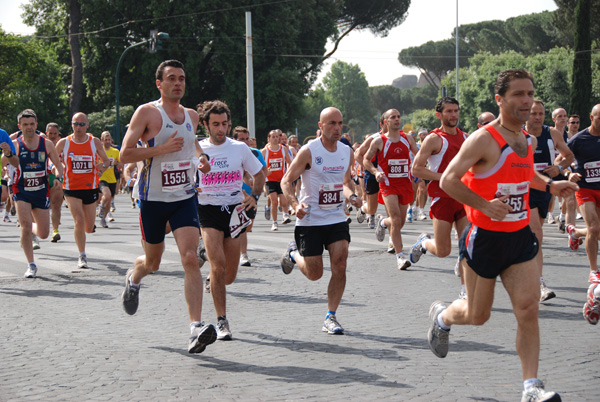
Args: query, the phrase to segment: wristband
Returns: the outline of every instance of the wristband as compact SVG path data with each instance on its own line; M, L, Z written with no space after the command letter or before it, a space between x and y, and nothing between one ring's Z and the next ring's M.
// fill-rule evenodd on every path
M546 184L546 190L544 190L548 193L550 193L550 191L551 185L553 181L551 178Z
M8 158L12 157L14 155L12 151L11 150L10 154L5 154L4 156Z
M260 196L261 195L253 194L253 193L249 195L252 196L256 201L258 203Z
M358 198L357 194L354 193L349 196L349 200L352 201Z
M207 161L210 161L210 159L209 155L205 153L201 153L200 156L200 157L205 156L207 159Z

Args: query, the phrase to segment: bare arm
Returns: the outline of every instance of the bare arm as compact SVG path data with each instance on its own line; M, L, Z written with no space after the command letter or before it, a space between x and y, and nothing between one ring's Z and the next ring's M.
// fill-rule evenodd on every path
M62 163L54 145L51 141L41 137L41 140L45 141L46 150L51 161L53 163L57 173L56 176L59 180L57 181L61 181L64 176L64 172Z
M415 155L417 154L419 150L414 139L411 135L406 135L406 137L409 143L410 147L410 151Z
M5 142L1 142L3 143L0 143L0 147L2 148L2 159L5 160L13 166L16 167L20 166L19 165L19 156L15 153L13 153L9 144ZM17 141L15 140L14 139L13 144L16 151L17 148ZM5 156L9 153L12 155L9 157Z
M558 130L554 128L550 128L550 132L556 149L560 152L560 159L557 157L554 164L549 166L544 169L544 173L548 174L552 178L560 174L561 170L569 166L574 161L574 156L572 152L566 144L562 135ZM558 163L555 162L559 159Z
M307 148L302 148L298 153L296 157L283 177L281 183L282 191L291 207L295 210L298 219L302 219L306 214L308 212L306 204L300 204L292 187L292 182L296 180L307 168L310 168L312 157L310 150Z
M344 181L344 195L345 199L349 200L350 203L357 208L360 208L362 205L362 200L354 192L354 183L352 180L352 168L354 165L354 156L352 150L350 153L350 160L348 168L345 174Z
M380 136L372 141L367 151L364 156L363 165L369 172L375 176L377 182L381 182L385 181L385 175L376 168L374 166L371 160L375 155L379 150L380 152L383 142Z
M441 173L432 171L426 167L430 156L436 153L441 149L442 141L438 135L433 134L427 136L423 142L421 149L416 154L412 166L412 172L413 176L423 179L433 181L439 181L442 175Z
M354 155L355 159L359 164L364 166L364 156L365 154L368 150L372 141L373 141L374 136L369 136L363 143L360 147L356 150Z

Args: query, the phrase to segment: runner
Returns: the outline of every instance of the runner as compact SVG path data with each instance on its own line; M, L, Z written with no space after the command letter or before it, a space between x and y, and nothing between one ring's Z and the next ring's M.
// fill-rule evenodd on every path
M396 254L398 269L405 270L410 267L411 263L404 255L401 231L406 219L408 206L414 198L414 193L412 185L412 175L410 171L411 162L409 152L416 154L418 150L412 136L407 136L400 130L401 124L400 113L395 109L391 109L384 113L388 132L373 140L364 158L364 166L376 179L379 184L382 198L389 216L385 218L381 215L377 215L376 228L376 237L379 242L384 240L386 228L390 227L390 235ZM378 167L374 166L371 160L377 154Z
M15 150L14 145L8 134L4 129L0 129L0 150L3 156L2 160L0 190L0 214L4 213L4 222L11 222L9 215L10 208L7 203L8 198L8 184L4 176L5 165L10 163L11 165L16 166L19 164L19 160Z
M435 129L425 138L412 166L413 175L425 180L429 180L428 193L432 200L430 215L433 220L434 239L430 238L429 234L422 232L410 253L410 259L412 263L418 262L421 256L428 251L441 258L449 256L452 246L452 226L455 225L457 232L461 234L468 223L465 210L463 205L450 197L440 188L439 180L449 164L456 155L467 137L457 126L459 119L459 104L456 99L449 97L443 97L436 103L435 114L441 123L441 127ZM460 298L466 298L466 294L463 279L461 274L461 285Z
M68 207L74 221L74 235L79 253L77 268L88 268L87 256L85 251L86 233L92 233L95 228L94 222L95 218L96 202L98 198L98 177L109 165L108 158L99 139L88 133L89 124L87 117L84 113L76 113L72 118L73 134L58 141L56 149L62 160L64 167L64 173L63 190ZM103 162L98 163L98 155Z
M27 108L18 115L18 125L23 134L13 141L16 152L9 155L6 143L0 144L6 156L16 169L13 178L13 196L21 229L21 237L20 242L28 263L28 267L24 278L35 278L38 270L34 260L33 246L32 241L34 236L43 239L48 238L50 221L48 209L50 205L50 193L47 169L47 160L50 159L57 168L56 180L61 181L63 172L57 152L52 142L36 133L37 123L37 117L33 110ZM15 156L18 156L18 165L14 164Z
M56 243L61 239L59 229L61 218L61 210L64 198L62 183L55 180L58 171L56 166L49 161L50 165L49 181L50 191L51 225L52 223L53 234L51 238L51 242ZM58 124L51 122L46 125L46 137L52 142L55 147L61 138L61 135Z
M534 92L533 77L525 70L505 70L498 76L495 86L495 99L500 109L500 117L471 135L443 173L440 183L443 191L464 205L470 222L460 239L460 251L468 298L455 300L448 308L440 301L432 303L429 314L431 324L428 333L429 347L436 356L443 358L448 354L450 325L482 325L490 318L496 280L499 275L509 295L517 321L517 351L521 361L524 386L522 401L561 401L557 393L545 391L543 383L537 377L540 345L538 319L539 301L539 281L538 268L534 259L538 248L538 243L529 226L529 186L563 195L578 188L569 182L554 182L536 172L533 167L533 155L536 139L526 134L521 127L529 118Z
M342 298L346 283L346 266L350 237L349 228L343 209L344 198L348 198L355 207L360 208L363 203L356 194L352 194L350 186L353 155L351 148L344 145L340 142L343 120L341 112L337 108L329 107L321 111L319 124L321 136L302 147L282 180L282 187L285 195L296 214L295 241L291 241L281 260L281 266L284 274L291 274L295 263L308 279L314 281L320 279L323 274L323 249L327 249L330 257L331 277L328 288L328 309L322 329L332 335L342 335L344 330L337 320L336 313ZM292 182L302 176L300 198L296 198Z
M117 189L117 179L115 175L115 171L122 168L119 158L119 150L112 146L112 136L108 131L104 131L101 135L101 139L104 150L109 159L109 165L100 178L99 187L101 194L101 200L99 216L100 220L100 225L104 228L108 228L107 221L107 214L109 214L111 209L111 202L113 202Z
M227 105L223 102L216 100L197 105L200 120L209 134L208 138L199 143L210 156L211 172L200 176L201 191L198 195L198 208L201 230L206 249L206 255L210 264L210 288L217 317L217 340L232 340L232 335L226 313L226 286L234 283L238 270L240 251L240 234L244 232L256 214L256 207L264 181L263 166L246 144L227 137L231 128L231 114ZM250 195L242 190L244 171L253 176L253 186Z
M291 162L290 156L288 152L288 148L280 143L281 139L281 135L280 130L272 130L268 136L268 144L262 150L262 154L267 164L268 172L266 185L269 199L271 204L270 209L273 223L270 231L278 231L278 225L277 219L278 211L279 204L283 212L283 217L282 224L288 224L291 220L288 212L288 205L281 188L281 180L285 172L285 166L289 166Z
M169 224L178 247L184 272L184 290L190 321L189 353L200 353L217 339L213 324L205 324L201 321L202 303L202 278L198 263L197 250L199 239L199 225L197 212L196 191L192 181L196 168L191 161L194 156L203 153L196 140L196 130L198 123L198 115L194 110L181 106L180 101L185 92L185 74L183 64L175 59L161 62L156 71L156 85L161 95L160 99L140 106L133 115L129 128L123 140L120 158L123 163L144 162L139 174L138 183L140 206L140 223L145 254L136 259L133 268L128 269L125 280L125 289L122 295L123 306L127 314L134 315L138 309L141 280L150 273L159 269L165 245L164 241L167 224ZM210 169L206 156L201 154L202 171L206 172ZM140 139L145 146L137 147Z

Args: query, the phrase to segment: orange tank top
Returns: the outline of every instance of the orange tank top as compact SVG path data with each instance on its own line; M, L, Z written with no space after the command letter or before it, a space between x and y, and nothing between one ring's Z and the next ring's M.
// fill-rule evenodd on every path
M501 154L496 164L488 172L475 173L467 171L461 180L470 189L485 199L490 200L509 194L511 195L504 202L508 204L513 208L513 212L507 214L502 221L493 220L482 212L467 205L465 207L468 219L472 224L487 230L503 232L513 232L521 229L529 224L529 184L534 175L533 155L530 136L523 131L528 143L527 154L524 158L517 155L500 134L492 126L485 126L487 130L500 146Z
M63 152L64 170L64 175L63 188L66 190L89 190L98 188L98 181L96 165L97 157L95 144L92 135L88 134L87 140L82 143L76 143L73 139L73 135L68 136L66 140Z

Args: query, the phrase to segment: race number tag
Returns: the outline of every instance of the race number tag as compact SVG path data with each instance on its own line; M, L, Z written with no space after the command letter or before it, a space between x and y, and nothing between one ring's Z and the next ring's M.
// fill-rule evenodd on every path
M162 191L167 192L172 192L180 190L189 185L188 171L192 166L192 161L180 161L176 162L161 162Z
M76 174L80 174L91 173L94 167L93 164L93 157L88 155L72 155L71 158L71 171Z
M333 183L325 183L320 185L319 192L319 199L318 203L320 208L324 210L333 210L338 208L342 204L343 198L343 184L341 183L337 184Z
M535 163L534 165L534 169L539 172L542 172L545 168L549 166L548 163Z
M513 211L507 214L502 221L509 222L513 222L527 219L527 205L525 201L525 196L529 191L529 181L519 183L498 183L495 198L497 198L509 194L509 196L504 202L512 207Z
M279 171L283 169L283 158L272 158L274 159L269 159L269 165L270 171Z
M36 191L40 190L44 188L43 178L45 177L46 173L45 171L39 171L35 172L24 172L23 176L24 178L24 191Z
M235 209L231 215L229 226L231 238L235 238L238 237L242 230L251 224L251 219L247 215L244 207L240 203Z
M584 164L585 176L585 178L586 182L590 183L595 182L599 182L600 180L600 161L595 161L593 162L588 162Z
M388 178L409 178L409 172L408 159L389 159L388 162Z

